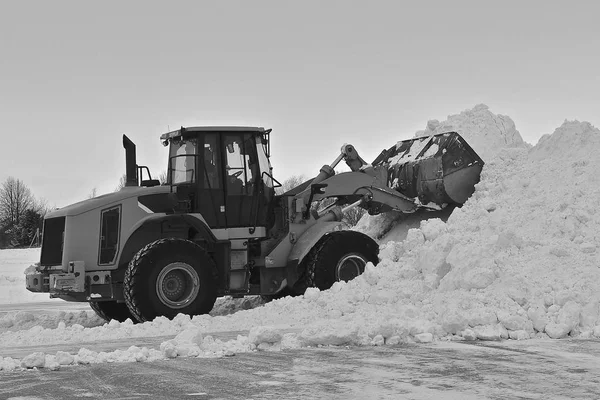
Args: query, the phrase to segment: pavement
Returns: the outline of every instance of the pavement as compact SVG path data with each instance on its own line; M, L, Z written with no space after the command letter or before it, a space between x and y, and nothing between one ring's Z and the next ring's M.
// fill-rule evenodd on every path
M0 372L0 400L138 399L403 399L600 399L600 340L536 340L523 341L475 342L441 342L379 347L327 347L278 352L261 351L220 358L185 358L143 363L111 363L62 367L60 371L33 370L14 372ZM98 352L126 348L132 345L155 348L173 336L161 336L107 341L12 347L3 347L1 356L21 358L38 350L53 355L59 350L75 353L81 346ZM59 302L0 305L0 317L7 312L22 311L43 314L50 312L90 310L88 304ZM247 331L210 333L220 340L234 339L239 334L247 335Z
M600 340L529 340L525 341L480 342L441 342L380 347L327 347L278 352L265 351L239 354L223 358L184 358L144 363L101 364L65 367L58 371L33 370L7 373L0 372L0 399L54 400L91 399L389 399L600 399ZM236 334L231 332L222 337Z

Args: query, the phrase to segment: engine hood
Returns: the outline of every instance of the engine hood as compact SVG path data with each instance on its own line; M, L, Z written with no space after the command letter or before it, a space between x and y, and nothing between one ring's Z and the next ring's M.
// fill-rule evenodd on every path
M139 187L135 186L127 186L117 192L107 194L72 204L50 212L46 216L46 218L50 218L79 215L95 209L102 208L112 204L121 202L126 199L145 195L165 193L169 193L171 190L170 186Z

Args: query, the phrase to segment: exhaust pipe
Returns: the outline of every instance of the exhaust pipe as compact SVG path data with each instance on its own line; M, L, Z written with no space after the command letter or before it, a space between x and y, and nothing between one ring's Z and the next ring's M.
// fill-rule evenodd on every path
M125 135L123 135L123 146L125 150L126 156L126 186L138 186L137 168L136 159L136 147L134 143Z

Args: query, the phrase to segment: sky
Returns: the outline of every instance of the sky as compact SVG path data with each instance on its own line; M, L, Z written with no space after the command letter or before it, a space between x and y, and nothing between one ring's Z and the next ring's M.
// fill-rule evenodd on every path
M182 126L235 125L272 127L271 150L275 178L282 181L293 175L312 176L336 158L343 143L352 143L367 161L372 161L382 150L424 128L429 118L441 120L483 102L493 113L511 116L525 141L535 144L541 135L551 133L566 120L584 120L600 127L600 30L597 18L600 7L595 1L451 1L215 1L126 1L3 1L0 5L0 183L10 176L20 179L38 196L57 208L85 199L95 187L98 195L114 190L126 166L121 137L124 133L136 143L138 164L149 166L155 176L166 170L167 152L158 139L161 134Z

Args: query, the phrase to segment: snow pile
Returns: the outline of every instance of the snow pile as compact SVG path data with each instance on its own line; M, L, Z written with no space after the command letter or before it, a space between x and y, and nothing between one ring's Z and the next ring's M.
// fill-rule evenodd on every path
M0 313L0 333L12 331L25 331L35 327L39 327L50 330L55 329L61 326L66 327L81 326L85 328L101 327L106 321L97 316L95 312L90 310L86 303L71 303L70 305L79 305L87 310L76 311L53 310L52 307L56 302L47 302L47 307L43 312L39 311L34 312L23 310ZM222 316L232 314L241 310L246 310L254 308L265 303L259 296L247 296L249 297L236 299L230 297L218 298L210 314L213 316ZM32 342L28 342L28 344L35 344L39 341L39 337ZM65 304L63 300L58 300L61 307ZM158 335L164 334L160 331ZM82 340L85 340L86 334ZM69 342L70 339L64 342Z
M408 342L426 343L436 340L484 340L580 337L600 337L600 212L596 211L595 201L600 197L600 159L593 156L600 151L600 132L589 123L566 122L532 149L512 138L502 146L482 146L476 150L488 152L480 183L471 199L448 215L423 221L409 220L417 227L408 229L402 224L390 226L390 220L382 217L363 223L373 236L381 238L381 261L377 267L368 264L364 274L349 283L338 282L325 292L310 287L302 297L278 299L263 306L227 316L179 316L172 321L161 318L142 324L112 322L99 327L63 326L53 329L34 327L27 331L0 333L0 344L58 343L169 335L174 338L162 343L159 349L131 348L100 354L84 349L72 356L35 354L28 360L0 359L0 368L12 369L42 364L56 368L60 360L71 363L118 361L139 361L182 356L224 356L246 351L268 350L327 345L386 345ZM495 120L481 117L488 115L487 108L479 107L450 118L455 126L477 126L484 139L466 137L469 142L496 141L488 132L510 132L499 129ZM215 339L217 331L248 331L227 342Z
M377 268L368 268L364 276L346 285L355 289L355 297L362 291L366 301L378 307L362 305L354 310L371 329L370 338L379 333L387 339L393 335L415 340L422 333L455 340L474 339L495 340L503 338L524 339L537 336L555 338L600 336L600 257L597 250L600 245L600 216L594 208L600 193L600 163L595 155L600 151L600 131L586 122L566 122L551 135L543 137L538 145L528 151L520 140L506 141L509 145L495 149L495 154L489 154L494 146L479 146L477 152L488 152L488 161L474 195L461 209L455 209L446 222L436 218L421 222L419 229L408 229L401 223L390 230L388 219L379 217L383 231L389 231L382 239L381 262ZM485 106L449 118L454 128L476 126L477 114L490 115ZM462 131L470 144L481 142L470 131ZM374 235L376 223L371 220L360 223ZM483 132L495 132L493 128L479 129ZM493 144L500 141L486 134ZM371 285L371 290L360 290L366 284ZM404 241L394 241L398 236ZM469 120L474 114L476 121Z
M0 304L11 304L27 302L35 302L48 301L49 297L47 293L35 293L28 291L25 287L25 277L23 271L32 264L39 261L40 255L40 248L31 248L29 249L12 249L2 250L2 257L0 257ZM60 300L54 300L53 301L60 302Z
M391 271L394 266L398 267L396 278L408 277L413 285L422 285L422 290L406 289L410 305L418 307L418 316L433 324L427 328L438 336L451 334L461 338L497 339L509 337L517 339L546 335L552 338L600 336L600 259L596 251L600 245L600 216L595 209L595 201L600 193L600 162L593 155L600 150L600 132L589 123L566 122L550 136L545 137L530 151L519 149L503 149L485 166L474 196L460 209L456 209L445 223L438 219L421 222L421 229L409 231L403 243L389 242L383 246L380 271ZM389 282L395 278L390 272L378 284L379 293L399 289L403 294L403 287Z
M212 310L211 309L210 315L215 316L222 316L232 314L237 312L241 310L246 310L261 306L266 302L259 296L247 296L243 298L233 298L229 296L225 296L227 297L218 298L215 303Z
M450 206L444 209L436 210L428 208L421 208L410 214L405 214L398 212L390 212L373 216L366 214L353 229L379 240L380 244L384 244L390 241L401 242L405 240L410 230L419 228L423 220L438 218L445 222L454 210L454 206Z
M105 321L100 318L92 311L81 311L77 312L60 310L62 311L38 313L23 311L12 311L0 316L0 332L28 330L35 327L40 327L46 329L55 329L62 325L66 327L70 327L74 325L82 326L88 328L104 325Z
M520 134L516 129L514 121L510 117L502 115L497 115L490 112L488 106L483 104L479 104L470 110L466 110L456 115L450 115L446 121L440 122L434 119L428 122L425 130L416 132L415 137L427 136L435 134L454 131L459 133L481 157L485 161L491 160L500 148L509 148L514 147L518 148L529 147L523 140Z

